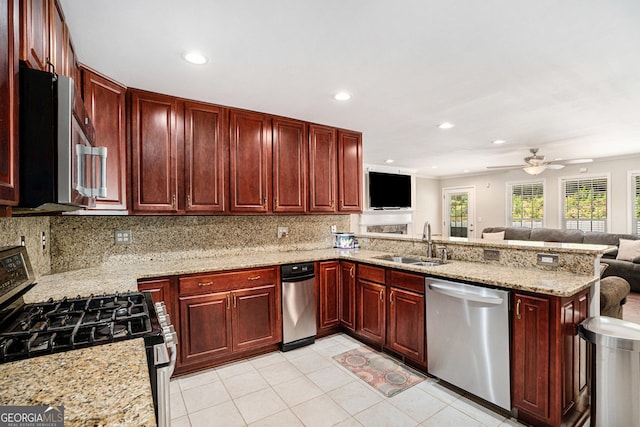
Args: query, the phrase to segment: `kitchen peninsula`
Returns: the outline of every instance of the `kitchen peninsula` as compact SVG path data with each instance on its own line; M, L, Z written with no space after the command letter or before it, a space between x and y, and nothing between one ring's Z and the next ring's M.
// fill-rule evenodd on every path
M199 258L193 258L186 254L166 254L149 257L141 256L137 263L132 256L129 263L115 262L89 268L42 276L37 286L24 296L28 303L50 298L137 290L139 284L156 282L158 278L167 279L164 297L168 302L174 324L179 325L182 314L177 301L178 290L175 286L178 278L235 271L248 272L294 262L316 261L321 264L328 263L355 265L356 277L367 268L376 268L390 276L391 272L399 272L418 279L431 276L509 289L529 307L532 302L536 304L534 314L550 325L543 336L527 336L532 332L514 327L512 334L513 405L522 420L551 425L560 425L569 397L570 413L577 420L586 414L584 406L578 405L578 399L565 395L561 401L563 373L573 372L573 367L562 367L567 360L581 361L587 348L572 334L561 340L562 346L557 344L559 337L568 332L567 323L577 323L588 315L589 292L598 286L598 279L594 272L600 256L610 249L605 246L563 245L550 243L534 246L517 242L503 242L438 240L436 244L446 246L452 260L442 265L430 267L403 264L379 258L391 254L424 255L425 243L417 239L403 239L363 235L358 237L364 248L357 250L318 249L313 250L276 252L246 251L244 255L232 254L221 256L211 253ZM537 364L520 367L513 366L519 354L537 354L544 350L551 364L545 366ZM534 402L529 394L519 402L517 387L522 387L534 378L545 380L546 388L540 390ZM537 253L559 254L559 266L552 268L535 266ZM342 305L341 283L335 283L333 287L318 287L320 305L326 299L321 296L324 291L336 292L335 303ZM500 251L499 261L486 261L482 259L485 249ZM577 376L575 380L581 396L586 387L586 376ZM263 345L257 352L273 351L278 347L274 345ZM178 372L190 372L206 365L190 365ZM409 356L405 361L417 365ZM585 365L575 365L580 369L586 369ZM541 343L543 348L530 346ZM357 285L355 280L347 286ZM337 322L334 331L342 323Z

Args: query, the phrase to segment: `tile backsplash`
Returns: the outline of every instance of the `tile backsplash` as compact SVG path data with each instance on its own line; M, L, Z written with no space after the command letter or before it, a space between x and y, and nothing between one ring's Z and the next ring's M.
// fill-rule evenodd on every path
M51 272L59 272L105 264L134 263L152 260L202 257L239 254L249 252L304 250L327 248L333 246L333 237L330 231L330 225L336 225L338 230L349 230L350 215L261 215L249 216L239 215L235 216L59 216L50 218L51 238ZM115 245L115 230L131 230L131 243L126 245ZM288 227L288 237L277 238L277 227Z

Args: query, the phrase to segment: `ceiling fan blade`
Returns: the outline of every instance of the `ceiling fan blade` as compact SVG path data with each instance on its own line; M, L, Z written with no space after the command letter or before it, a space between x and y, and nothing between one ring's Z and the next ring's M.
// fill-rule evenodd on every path
M556 170L564 168L566 166L563 164L556 164L550 163L552 164L548 164L545 166L549 169L553 169Z
M578 164L589 163L593 162L593 159L583 158L585 159L574 159L560 162L566 165L573 164Z
M500 166L488 166L485 168L490 169L510 169L521 168L526 166L528 165L504 165Z

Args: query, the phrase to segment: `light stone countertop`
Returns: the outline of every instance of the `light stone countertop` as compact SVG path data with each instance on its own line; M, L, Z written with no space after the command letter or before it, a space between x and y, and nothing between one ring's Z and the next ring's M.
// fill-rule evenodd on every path
M143 338L134 339L26 359L0 365L0 405L15 405L24 406L41 405L64 406L65 426L156 426L155 417Z
M493 286L557 296L571 296L595 283L596 277L565 272L547 271L535 268L521 269L485 263L454 260L444 265L431 267L415 266L377 259L378 257L389 253L366 250L321 249L284 252L263 252L224 256L184 259L172 259L169 255L160 260L130 260L120 263L42 276L37 280L38 284L25 295L25 302L40 302L51 298L55 299L96 294L137 291L137 279L268 266L299 262L344 259L400 269L453 280L463 280Z

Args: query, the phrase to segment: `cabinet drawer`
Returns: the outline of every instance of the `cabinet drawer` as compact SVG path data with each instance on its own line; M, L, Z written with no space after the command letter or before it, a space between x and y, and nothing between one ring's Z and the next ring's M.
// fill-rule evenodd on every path
M225 291L268 284L274 284L277 280L277 269L273 267L238 271L211 273L182 277L179 280L179 295L187 295L200 294Z
M408 273L403 271L393 270L388 270L387 272L386 281L387 285L394 286L414 291L419 293L424 294L425 288L425 280L424 276L417 274Z
M379 283L384 284L385 282L385 270L384 268L369 266L371 265L360 264L357 269L359 278Z

